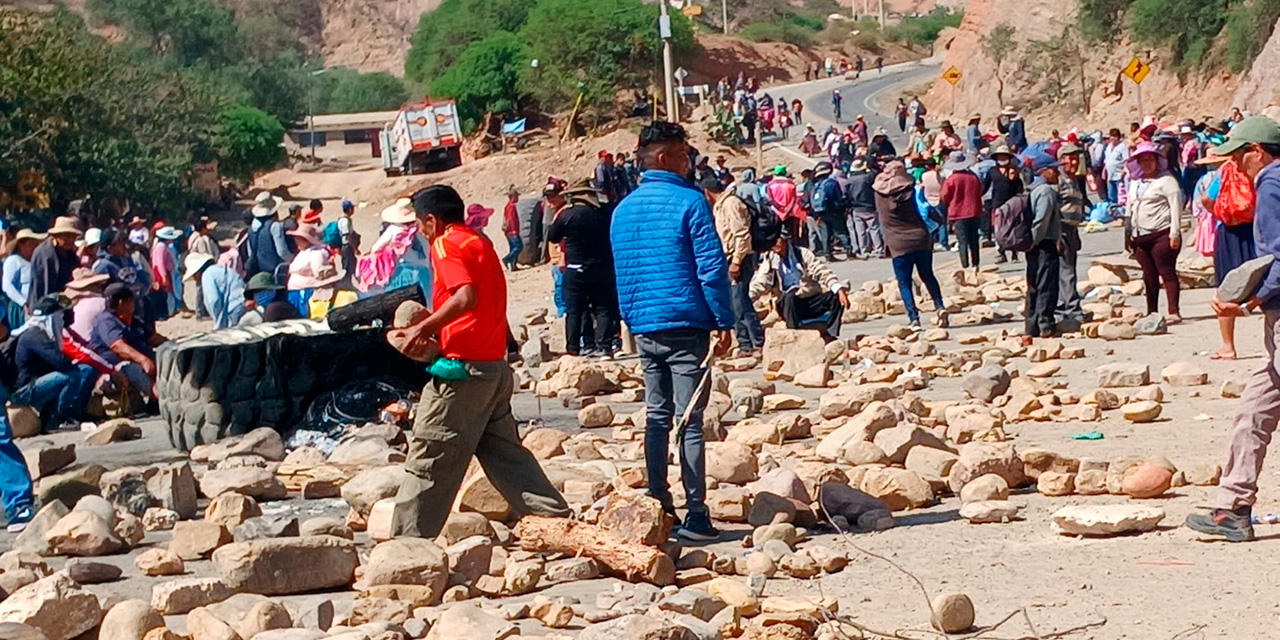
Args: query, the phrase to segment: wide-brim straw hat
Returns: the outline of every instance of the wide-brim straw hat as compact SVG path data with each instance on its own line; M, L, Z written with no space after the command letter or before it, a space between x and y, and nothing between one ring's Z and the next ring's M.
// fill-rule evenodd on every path
M191 280L201 271L216 262L214 256L202 253L190 253L184 260L184 265L183 280Z
M73 217L64 217L56 217L53 225L48 230L48 235L54 235L67 234L71 235L82 236L83 232L77 227L77 220Z
M391 205L385 208L380 214L381 221L391 224L408 224L412 222L417 218L410 199L406 198L401 198Z
M281 204L281 200L272 196L269 192L263 191L256 197L254 206L251 211L254 218L265 218L275 215Z

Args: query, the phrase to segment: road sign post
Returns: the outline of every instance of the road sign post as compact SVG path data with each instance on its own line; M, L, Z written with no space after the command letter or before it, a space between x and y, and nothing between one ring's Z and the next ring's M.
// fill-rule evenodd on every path
M1142 100L1141 84L1151 71L1151 67L1137 56L1134 56L1124 68L1121 72L1130 78L1136 84L1136 96L1139 121L1144 115Z
M951 86L951 108L954 112L956 101L955 96L956 86L963 76L963 74L956 66L951 66L942 74L942 78L948 82Z

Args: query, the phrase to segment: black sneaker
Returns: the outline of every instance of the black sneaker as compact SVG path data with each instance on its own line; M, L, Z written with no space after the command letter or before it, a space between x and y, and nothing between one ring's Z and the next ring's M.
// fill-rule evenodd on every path
M1188 528L1201 533L1223 537L1230 541L1237 542L1249 541L1254 538L1254 534L1251 521L1251 512L1240 513L1228 510L1214 509L1209 514L1195 513L1188 515L1185 524Z
M678 537L688 540L700 542L711 542L719 539L720 533L711 523L709 514L704 513L689 513L683 525L680 526L677 532Z

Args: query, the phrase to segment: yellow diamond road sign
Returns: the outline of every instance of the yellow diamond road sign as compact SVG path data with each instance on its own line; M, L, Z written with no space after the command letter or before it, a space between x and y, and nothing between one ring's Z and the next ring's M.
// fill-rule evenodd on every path
M1126 65L1122 72L1136 83L1141 84L1145 78L1150 73L1151 67L1136 56Z
M961 71L954 66L952 66L942 74L942 78L954 86L959 82L963 75Z

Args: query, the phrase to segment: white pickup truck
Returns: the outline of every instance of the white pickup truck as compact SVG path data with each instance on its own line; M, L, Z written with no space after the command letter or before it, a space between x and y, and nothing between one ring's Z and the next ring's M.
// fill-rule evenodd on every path
M394 120L386 125L380 133L380 144L383 167L388 176L419 174L434 170L445 170L461 165L462 131L455 104L452 100L435 102L425 99L421 102L408 104L401 109Z

